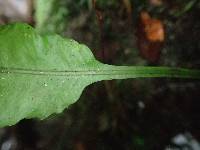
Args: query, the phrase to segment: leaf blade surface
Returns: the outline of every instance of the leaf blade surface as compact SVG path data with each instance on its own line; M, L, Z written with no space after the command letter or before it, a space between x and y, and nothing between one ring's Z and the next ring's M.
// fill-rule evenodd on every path
M78 100L84 88L88 85L98 81L105 80L120 79L144 77L162 77L185 78L193 78L200 79L200 72L197 70L193 70L177 68L161 67L151 67L137 66L133 67L125 66L114 66L101 63L95 59L89 48L70 39L65 39L57 35L50 35L42 36L36 33L36 31L29 25L17 23L0 27L0 127L12 125L25 118L36 118L43 119L54 113L60 113L71 104Z

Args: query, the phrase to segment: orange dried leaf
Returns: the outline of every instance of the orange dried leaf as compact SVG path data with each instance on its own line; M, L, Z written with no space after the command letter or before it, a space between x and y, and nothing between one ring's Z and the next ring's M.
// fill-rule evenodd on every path
M141 22L144 26L144 31L146 35L146 37L149 41L154 42L163 42L164 40L164 26L162 22L160 20L149 17L151 16L146 12L142 12L140 16Z
M155 19L150 16L148 12L144 11L142 11L140 15L140 18L137 35L138 37L138 46L142 56L146 59L151 62L156 62L159 60L160 56L160 51L162 48L163 43L165 38L164 33L164 26L161 20Z

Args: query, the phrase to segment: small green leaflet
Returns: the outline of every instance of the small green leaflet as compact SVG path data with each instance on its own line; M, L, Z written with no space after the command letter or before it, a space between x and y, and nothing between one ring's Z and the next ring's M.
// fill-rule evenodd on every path
M82 44L80 44L73 40L63 38L58 35L47 35L41 36L30 26L25 24L17 23L15 24L6 25L0 27L0 127L2 127L15 124L22 119L27 118L36 118L43 119L54 113L60 113L71 104L72 104L78 100L84 88L92 83L103 80L122 79L144 77L158 77L189 78L200 79L200 71L176 68L162 67L153 67L135 66L131 67L127 66L114 66L101 63L95 59L89 48Z

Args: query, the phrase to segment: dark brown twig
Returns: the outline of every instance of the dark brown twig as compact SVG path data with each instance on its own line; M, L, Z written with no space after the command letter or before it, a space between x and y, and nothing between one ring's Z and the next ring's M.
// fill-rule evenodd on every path
M105 56L104 49L105 51L104 46L104 36L103 25L104 21L102 11L101 10L97 8L96 1L97 0L92 0L93 9L95 10L97 20L99 29L100 42L100 46L102 54L102 57L105 62L104 58L105 60Z

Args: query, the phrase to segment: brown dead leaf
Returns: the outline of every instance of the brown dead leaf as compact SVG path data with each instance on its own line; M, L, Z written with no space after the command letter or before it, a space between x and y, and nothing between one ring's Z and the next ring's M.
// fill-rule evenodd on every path
M85 150L85 146L84 145L81 141L77 141L77 143L75 145L75 150Z
M151 17L148 12L144 11L143 11L140 13L139 24L137 31L138 43L138 47L142 56L149 61L153 63L157 62L159 60L160 56L160 51L161 51L164 40L165 39L164 26L161 20L157 19Z
M149 2L150 4L155 6L159 6L163 4L163 0L149 0Z
M150 16L146 11L142 11L144 12L141 12L140 17L141 21L141 25L142 23L144 27L144 31L146 35L146 38L151 42L158 42L156 41L163 42L164 40L164 26L162 22L160 20L152 18Z

